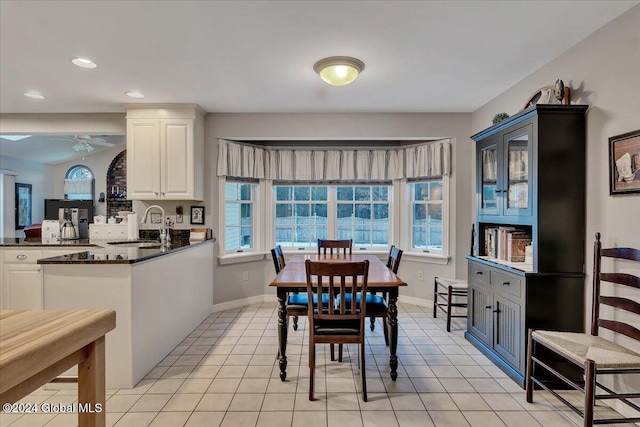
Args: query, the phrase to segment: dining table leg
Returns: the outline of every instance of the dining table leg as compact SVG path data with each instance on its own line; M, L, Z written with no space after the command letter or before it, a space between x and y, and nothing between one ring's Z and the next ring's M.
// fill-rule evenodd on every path
M397 350L398 336L398 315L397 304L398 292L397 288L389 289L388 312L389 343L390 359L389 363L391 380L395 381L397 378L398 359L396 354Z
M279 349L278 356L280 372L280 377L281 381L285 381L286 377L286 369L287 365L286 348L288 327L287 322L287 313L286 308L287 292L282 289L277 289L278 309L278 337Z

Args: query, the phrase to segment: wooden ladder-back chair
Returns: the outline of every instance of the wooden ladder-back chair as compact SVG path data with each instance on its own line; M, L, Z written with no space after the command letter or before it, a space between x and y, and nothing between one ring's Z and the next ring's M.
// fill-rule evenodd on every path
M287 299L286 307L287 311L287 315L293 317L293 329L298 330L298 324L299 316L307 316L308 302L307 293L299 294L296 292L292 292ZM271 249L272 256L276 273L277 275L286 265L285 260L281 246L278 244L275 248Z
M600 305L606 305L640 316L640 303L617 295L635 291L629 288L640 289L640 276L626 273L628 267L637 272L640 266L640 249L628 248L601 248L600 233L596 233L594 248L593 292L592 320L590 334L535 330L529 330L526 379L526 399L530 404L533 400L533 392L536 385L550 392L577 413L583 417L585 427L596 424L631 423L640 422L640 416L632 418L594 418L594 407L597 399L617 399L640 413L640 406L630 400L640 398L640 393L619 393L600 382L601 375L622 374L640 374L640 353L639 353L598 335L600 328L605 328L640 342L640 330L619 320L609 320L602 317ZM571 387L584 393L584 410L579 409L554 390L549 378L554 378L563 382L564 388ZM558 372L558 359L563 359L580 372L575 378L571 378L564 372ZM616 273L606 273L601 271L602 256L616 260ZM616 290L616 296L601 295L601 282L616 284L610 288ZM616 313L615 318L629 317L629 314ZM604 390L603 394L596 394L597 389ZM538 368L545 368L541 372Z
M371 331L375 331L375 319L378 317L382 318L383 329L386 345L389 346L388 333L386 321L388 317L388 303L387 292L383 292L381 296L376 295L374 291L367 295L368 314L370 318L370 327ZM399 267L403 251L394 245L391 245L386 265L394 274L397 274Z
M359 344L360 373L362 378L363 401L367 401L365 357L365 335L366 297L363 304L351 304L346 301L346 295L351 295L351 301L357 301L358 296L367 292L369 264L368 260L357 262L313 262L307 259L305 263L308 297L311 301L314 291L318 296L308 311L309 327L309 363L310 373L309 400L314 400L315 360L315 345L323 343L336 344L345 344L354 343ZM326 301L323 295L327 295Z
M328 240L318 239L318 255L324 254L325 256L327 253L327 249L329 249L329 254L333 254L333 251L335 248L338 255L341 251L345 255L349 254L350 256L352 253L352 240Z

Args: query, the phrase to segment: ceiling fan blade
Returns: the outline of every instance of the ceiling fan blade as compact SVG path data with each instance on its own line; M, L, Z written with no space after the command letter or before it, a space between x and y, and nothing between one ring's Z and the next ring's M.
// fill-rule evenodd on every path
M91 152L95 149L92 146L87 143L86 146L86 148L87 152Z
M93 139L89 142L94 145L108 147L112 147L116 144L109 142L108 142L105 140L99 140L96 138Z

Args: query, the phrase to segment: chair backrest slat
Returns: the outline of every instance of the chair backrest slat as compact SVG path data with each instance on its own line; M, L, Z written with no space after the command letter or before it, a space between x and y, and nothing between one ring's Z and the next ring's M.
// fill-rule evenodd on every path
M329 249L329 253L333 255L333 250L334 248L339 255L340 251L341 248L344 255L348 254L351 255L352 253L352 240L330 240L318 239L318 255L327 254L327 249Z
M610 273L604 273L601 271L602 265L602 257L635 261L640 261L640 250L632 248L602 248L600 238L600 233L596 233L596 239L594 245L593 295L591 331L591 335L598 335L599 326L627 336L636 340L640 340L640 331L636 327L618 320L604 319L600 317L600 305L603 304L635 314L640 316L640 303L626 298L608 295L601 295L601 283L606 282L638 289L640 289L640 277L632 274L622 272Z
M640 340L640 330L631 325L618 321L609 320L603 319L598 320L598 325L602 327L610 330L627 336L635 340Z
M619 248L609 248L601 250L601 256L632 260L635 261L640 261L640 249L623 247Z
M640 289L640 277L625 273L600 273L600 280L612 283L620 284L633 287Z
M632 300L626 298L605 296L600 296L600 304L608 305L616 308L620 308L633 313L640 315L640 304Z

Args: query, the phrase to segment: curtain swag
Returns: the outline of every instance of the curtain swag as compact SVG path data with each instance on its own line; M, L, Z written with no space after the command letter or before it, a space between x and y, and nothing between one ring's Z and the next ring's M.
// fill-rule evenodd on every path
M84 180L64 179L64 194L88 194L92 193L92 179Z
M366 180L370 181L443 176L449 175L451 170L451 144L449 139L419 144L401 148L365 150L333 150L279 149L266 148L219 139L219 145L217 175L221 176L288 181L341 181Z

